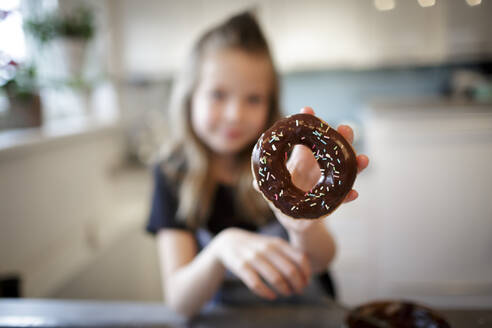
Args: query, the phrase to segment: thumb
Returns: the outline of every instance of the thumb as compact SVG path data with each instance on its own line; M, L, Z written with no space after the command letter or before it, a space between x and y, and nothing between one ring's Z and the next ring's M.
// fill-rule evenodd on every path
M307 106L305 107L303 107L300 111L300 113L307 114L315 115L315 113L313 109L311 107Z

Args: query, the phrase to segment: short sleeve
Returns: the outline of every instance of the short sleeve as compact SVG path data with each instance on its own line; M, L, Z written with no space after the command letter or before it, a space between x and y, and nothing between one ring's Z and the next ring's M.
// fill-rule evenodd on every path
M150 213L146 229L150 233L155 235L160 229L169 228L191 230L183 223L178 221L176 217L177 207L177 199L175 191L170 186L165 176L157 164L153 169L153 189Z

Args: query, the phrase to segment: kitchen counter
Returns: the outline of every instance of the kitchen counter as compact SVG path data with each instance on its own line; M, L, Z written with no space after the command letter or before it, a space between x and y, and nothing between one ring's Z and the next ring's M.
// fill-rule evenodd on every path
M223 306L204 309L201 314L189 322L173 312L160 303L112 302L61 300L23 299L5 299L0 301L0 327L32 326L37 327L196 327L204 328L211 327L217 328L234 326L235 328L248 327L307 327L340 328L346 313L344 307L328 299L324 299L317 303L301 304ZM453 328L492 327L492 309L460 310L440 310L449 321Z
M371 114L383 115L387 117L396 117L413 115L417 120L419 115L431 116L438 115L484 115L488 116L492 115L492 103L468 101L463 99L441 98L425 98L395 99L388 98L384 99L372 99L365 109Z
M97 139L105 135L122 135L122 125L115 118L105 119L100 119L85 117L73 117L45 124L42 127L14 129L0 131L0 161L4 161L18 155L27 155L44 150L49 149L57 148L61 146L72 146L81 140L90 138Z

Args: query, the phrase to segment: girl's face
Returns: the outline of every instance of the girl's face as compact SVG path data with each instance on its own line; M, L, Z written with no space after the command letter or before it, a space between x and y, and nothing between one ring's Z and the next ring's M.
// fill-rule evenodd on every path
M220 155L235 155L255 140L265 127L269 110L269 102L272 89L273 74L271 66L266 56L250 54L244 51L233 49L227 49L213 52L204 57L202 63L199 82L192 97L191 114L192 128L201 141L214 152Z

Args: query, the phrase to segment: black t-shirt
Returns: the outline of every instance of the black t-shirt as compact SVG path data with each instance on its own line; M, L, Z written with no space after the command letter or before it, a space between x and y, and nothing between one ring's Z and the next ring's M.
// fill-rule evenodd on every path
M238 227L246 230L253 231L263 234L277 236L288 240L288 235L285 229L275 218L272 212L270 221L263 226L259 227L242 219L236 212L234 204L234 188L224 185L219 185L216 191L215 197L209 218L206 227L193 230L177 219L176 215L178 203L177 191L175 187L165 176L157 164L153 170L153 175L154 185L150 215L147 223L146 230L150 233L155 235L160 229L173 228L187 230L193 233L199 249L203 249L212 239L214 235L229 227ZM329 296L334 297L335 293L331 278L327 271L319 275L318 277L322 287Z
M176 216L178 205L177 191L162 172L159 166L156 166L153 171L154 182L154 186L151 209L149 220L146 228L149 233L156 234L160 229L171 228L187 230L194 232L194 230L187 227L185 223L178 220ZM206 228L213 236L221 231L229 227L237 227L251 231L257 231L258 227L254 223L247 222L238 215L234 205L234 189L230 186L219 184L217 188L209 218L207 222ZM273 212L272 214L272 222L273 220Z

